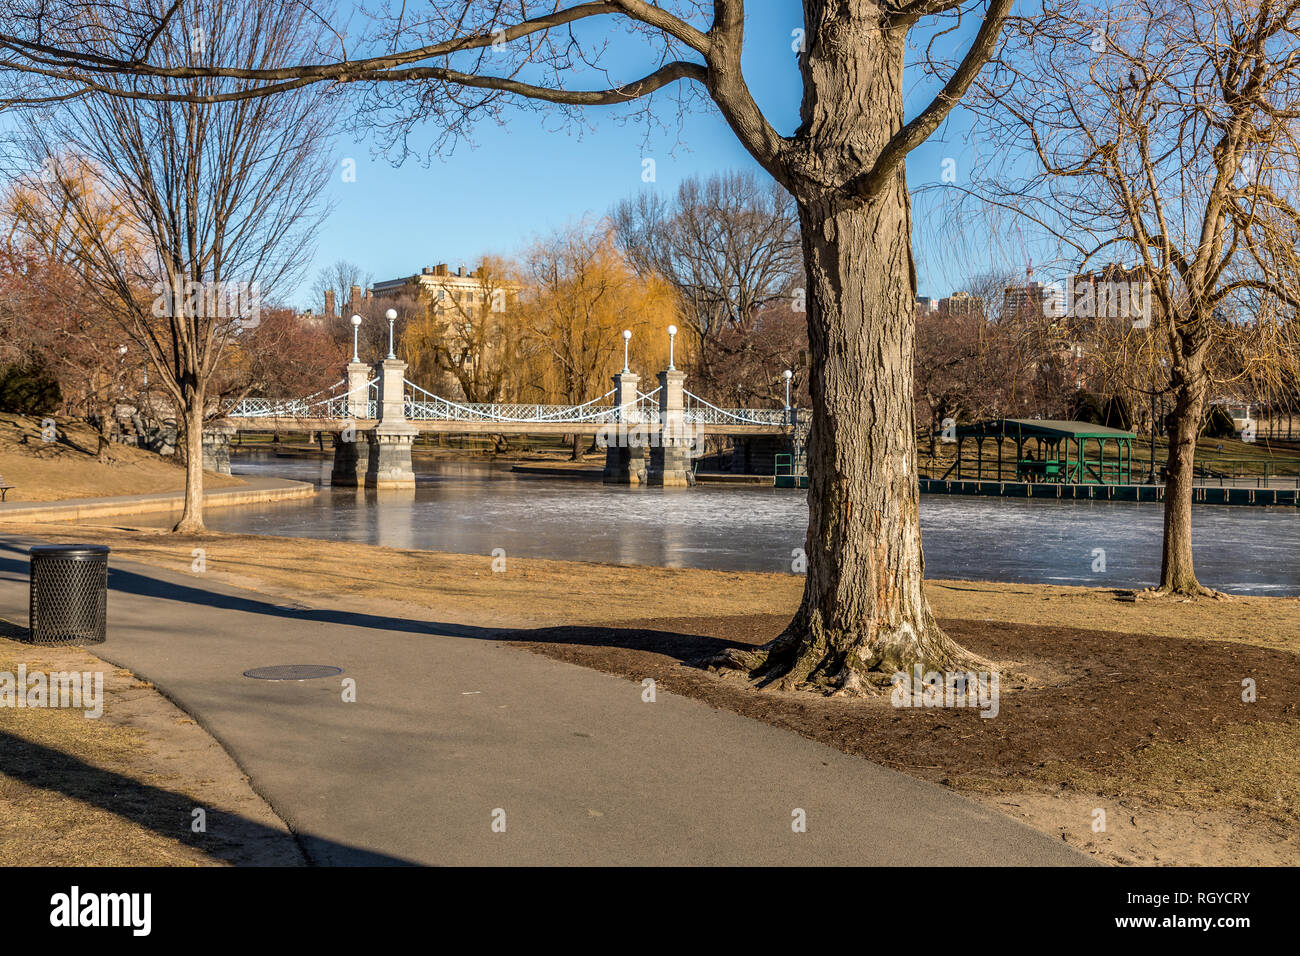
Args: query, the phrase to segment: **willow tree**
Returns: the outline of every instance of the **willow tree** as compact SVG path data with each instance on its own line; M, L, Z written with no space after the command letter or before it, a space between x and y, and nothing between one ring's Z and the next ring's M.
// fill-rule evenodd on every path
M610 214L619 244L639 271L664 277L676 289L683 324L692 341L694 391L726 404L737 383L727 378L735 372L735 362L726 362L729 341L751 331L757 312L779 301L793 302L792 289L800 284L801 252L793 200L783 187L752 172L733 172L683 180L672 199L652 188L616 204Z
M676 299L664 277L639 274L618 247L609 223L583 220L536 239L525 255L525 278L518 319L524 331L524 364L527 379L542 391L544 399L574 405L595 401L610 388L610 377L623 366L625 329L631 332L640 366L657 371L667 366L668 357L663 330L677 321ZM572 435L572 460L580 460L585 448L582 435ZM685 358L684 349L676 352L679 361Z
M705 95L757 163L794 196L800 224L811 360L812 433L807 451L810 477L807 579L801 606L785 632L767 647L722 660L759 678L853 693L914 663L939 669L971 661L936 625L924 593L911 392L915 281L904 160L949 115L994 50L1011 0L803 0L804 23L791 23L803 88L800 124L790 136L781 134L755 102L741 67L748 9L742 0L558 2L554 0L464 0L401 8L379 20L362 56L322 55L311 62L268 69L227 62L218 69L180 69L155 62L150 46L158 21L186 2L114 13L131 40L115 49L61 46L59 17L78 18L87 1L45 0L24 0L24 18L8 14L0 24L0 44L13 68L56 73L118 97L138 96L129 77L221 76L247 82L254 88L212 96L213 100L288 92L313 83L364 83L362 120L402 145L414 124L432 120L446 137L455 137L514 100L554 105L564 111L632 103L650 111L652 94L674 88L681 102ZM969 46L926 105L909 120L905 112L904 66L909 34L920 21L946 13L979 15ZM614 58L649 66L630 76Z
M1016 19L998 66L984 75L972 103L995 147L975 187L982 203L995 202L1037 222L1045 233L1064 240L1081 272L1117 260L1125 281L1141 283L1141 309L1123 303L1109 315L1087 315L1088 322L1129 318L1126 332L1102 336L1116 354L1101 359L1142 365L1171 403L1160 590L1165 593L1206 594L1195 574L1191 533L1195 450L1213 384L1234 379L1281 379L1295 360L1286 339L1260 326L1260 298L1295 308L1297 295L1296 233L1300 231L1300 7L1271 0L1141 0L1123 5L1096 0L1050 0L1030 19Z

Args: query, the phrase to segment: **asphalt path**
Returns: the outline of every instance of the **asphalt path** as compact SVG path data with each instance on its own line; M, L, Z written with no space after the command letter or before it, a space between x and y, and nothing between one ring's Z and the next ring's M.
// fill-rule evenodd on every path
M640 684L502 645L494 629L383 612L374 605L299 605L205 577L111 560L108 641L89 649L151 681L223 744L318 864L547 865L1085 865L1091 860L1058 841L951 792L747 718L660 691L647 703ZM27 610L27 538L0 537L0 615L22 625ZM293 663L342 667L341 675L298 682L270 682L242 676L252 668Z

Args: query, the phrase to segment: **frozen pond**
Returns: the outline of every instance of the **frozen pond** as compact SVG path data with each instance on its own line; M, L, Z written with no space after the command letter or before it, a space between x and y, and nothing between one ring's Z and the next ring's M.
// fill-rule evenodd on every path
M417 462L418 486L414 492L376 494L328 487L329 460L237 457L234 472L310 480L325 486L315 500L211 510L206 521L213 530L349 541L404 548L488 554L498 547L515 556L730 570L791 571L791 551L804 545L807 492L758 486L701 485L691 489L617 488L595 482L519 476L502 466L456 462ZM926 495L920 504L928 577L1141 588L1157 582L1163 510L1156 504L995 499ZM1198 574L1204 584L1235 593L1300 595L1300 510L1288 508L1195 506L1193 521ZM1105 570L1094 571L1098 549L1104 550Z

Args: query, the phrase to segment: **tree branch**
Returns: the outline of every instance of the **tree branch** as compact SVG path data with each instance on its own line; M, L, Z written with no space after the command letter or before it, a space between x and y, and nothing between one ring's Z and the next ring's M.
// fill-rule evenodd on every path
M909 153L927 139L962 98L994 51L1013 0L990 0L990 6L965 56L948 82L923 111L894 134L878 155L871 169L853 178L841 188L847 198L869 201L880 193L893 175L902 167Z

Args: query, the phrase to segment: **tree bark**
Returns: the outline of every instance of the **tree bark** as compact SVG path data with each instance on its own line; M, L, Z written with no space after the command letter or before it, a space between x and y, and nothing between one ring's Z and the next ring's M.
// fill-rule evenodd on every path
M811 35L805 67L804 128L808 134L813 175L796 189L807 280L807 317L811 358L812 419L807 454L810 483L806 581L801 605L789 626L774 642L755 652L730 651L714 662L747 670L759 682L851 694L864 693L918 664L926 671L973 669L984 662L953 643L937 625L924 594L913 393L916 282L911 249L910 207L902 168L875 197L865 202L846 198L837 187L874 158L903 120L902 78L904 31L885 33L860 3L825 9L808 21Z
M1168 420L1169 436L1163 534L1163 551L1160 590L1164 592L1193 595L1214 593L1199 583L1195 574L1192 541L1192 505L1196 443L1204 412L1206 385L1204 366L1204 347L1184 352L1183 357L1175 355L1171 385L1174 406Z
M203 423L204 417L202 401L197 401L186 408L183 415L185 448L186 482L182 515L172 531L176 533L201 533L205 530L203 519Z

